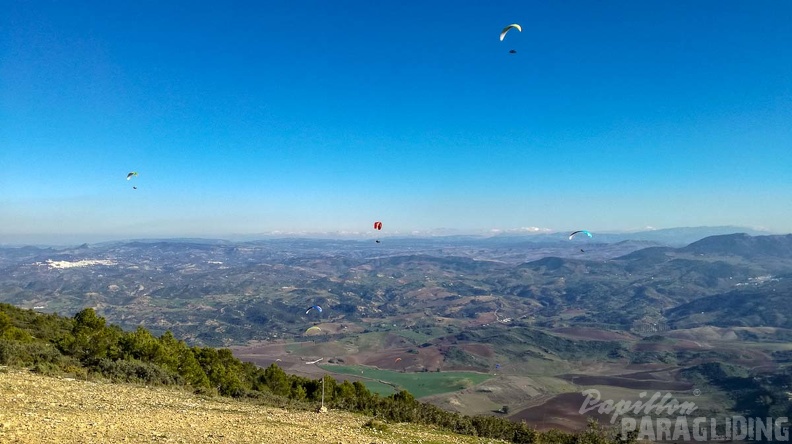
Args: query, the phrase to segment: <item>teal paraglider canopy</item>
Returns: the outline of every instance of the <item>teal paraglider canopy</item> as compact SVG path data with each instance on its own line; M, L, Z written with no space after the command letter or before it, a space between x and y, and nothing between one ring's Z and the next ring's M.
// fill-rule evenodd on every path
M593 236L589 231L585 230L578 230L580 231L575 231L570 234L569 236L569 240L571 240L578 234L583 233L585 234L590 238L594 237Z

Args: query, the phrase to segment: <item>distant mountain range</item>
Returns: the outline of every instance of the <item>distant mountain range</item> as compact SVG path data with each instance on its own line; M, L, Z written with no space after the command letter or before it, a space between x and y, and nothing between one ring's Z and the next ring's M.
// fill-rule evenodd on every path
M112 240L87 239L83 236L73 235L66 236L44 235L0 235L0 246L70 246L83 244L87 241L101 245L132 241L150 243L166 241L174 241L198 244L227 244L239 242L250 242L258 240L293 239L367 241L372 237L367 233L336 232L314 233L293 233L273 232L257 234L227 236L223 238L177 238L171 237L138 239L134 238L123 239L117 236ZM552 244L568 240L568 232L545 229L525 229L503 230L461 234L460 230L442 229L406 234L396 232L379 234L381 238L406 242L428 240L435 242L483 241L490 243L528 242ZM762 230L737 226L700 226L659 229L631 232L594 232L593 243L614 243L628 241L641 241L668 246L681 247L710 236L742 233L753 236L777 234Z
M619 235L608 234L572 241L560 233L529 236L390 238L379 244L359 239L272 239L244 242L195 239L121 241L64 248L0 248L0 301L51 312L72 313L86 306L96 306L105 317L130 329L141 322L157 331L171 329L186 337L207 343L225 340L236 342L301 334L312 319L302 315L304 308L317 304L326 309L321 319L371 330L380 320L393 319L415 323L429 315L468 325L487 313L512 313L511 317L532 316L537 327L604 325L614 329L629 330L637 324L667 322L675 326L730 325L736 314L756 309L740 296L775 291L774 300L785 300L787 276L792 276L792 235L751 236L743 233L710 236L681 247L668 246L669 240L696 236L708 231L731 231L729 227L662 230L630 235L660 234L666 243L650 240L620 240ZM741 321L752 326L788 326L782 316L770 323L772 313L787 309L763 304L766 316ZM568 319L565 310L580 313ZM728 308L717 301L729 301Z
M595 242L612 243L626 241L647 241L669 246L684 246L710 236L725 235L729 234L742 233L753 236L776 234L768 232L745 227L733 226L717 226L713 227L703 226L701 227L684 227L633 232L615 232L593 233ZM512 233L500 235L496 237L518 237L522 239L529 238L535 241L550 241L567 239L568 233L557 233L525 234L517 235Z
M243 242L191 239L117 241L64 248L0 248L0 301L44 313L73 314L89 306L109 322L130 331L142 326L159 336L168 330L191 345L240 346L246 359L264 367L276 361L308 376L333 369L306 362L371 366L401 374L466 370L491 373L498 363L505 368L502 391L467 392L477 400L463 404L471 407L487 395L494 405L509 405L519 412L529 397L515 388L515 375L558 375L560 371L585 369L586 376L610 376L614 368L638 372L636 365L661 365L669 387L679 387L675 372L707 362L727 362L766 372L792 360L787 344L792 340L792 235L770 235L739 227L699 227L629 233L599 233L569 241L567 232L524 235L408 237L372 238L267 238ZM575 380L575 384L660 389L653 377ZM306 310L316 304L324 310Z

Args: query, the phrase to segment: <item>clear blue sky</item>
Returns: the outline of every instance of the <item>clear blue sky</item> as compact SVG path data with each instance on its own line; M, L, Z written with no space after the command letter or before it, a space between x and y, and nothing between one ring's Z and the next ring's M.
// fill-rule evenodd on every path
M0 239L7 241L33 235L86 237L207 236L284 231L369 231L373 220L382 220L389 233L445 228L479 230L537 227L554 229L619 230L709 225L740 225L792 232L792 1L526 1L498 2L268 0L244 2L168 1L2 1L0 19ZM513 22L523 25L500 42L499 30ZM124 176L134 169L140 175L127 183Z

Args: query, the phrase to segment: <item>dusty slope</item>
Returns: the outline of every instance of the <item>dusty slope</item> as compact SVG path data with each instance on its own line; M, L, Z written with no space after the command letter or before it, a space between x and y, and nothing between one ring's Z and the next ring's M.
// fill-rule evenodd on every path
M339 412L321 414L259 406L224 398L205 398L175 389L91 382L41 376L25 371L0 367L0 442L5 443L143 443L291 443L331 444L438 443L493 443L497 441L455 435L405 424L389 424L389 432L377 432L361 426L369 419L362 416Z

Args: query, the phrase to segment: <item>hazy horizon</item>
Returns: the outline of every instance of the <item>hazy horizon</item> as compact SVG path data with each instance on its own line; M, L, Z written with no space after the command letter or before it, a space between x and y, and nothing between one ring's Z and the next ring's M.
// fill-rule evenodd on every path
M540 229L536 227L522 227L520 228L480 230L461 230L440 228L431 230L387 233L388 234L369 232L364 230L356 232L334 231L323 232L313 231L279 231L255 233L220 233L203 235L199 234L134 234L114 234L116 235L79 233L54 234L24 234L12 236L0 235L0 246L16 247L29 245L34 246L74 246L84 244L146 240L164 240L197 239L239 242L273 239L298 239L355 240L366 241L378 238L382 239L393 238L430 238L460 236L486 237L505 236L539 236L546 235L562 239L575 229L556 230L552 229ZM719 226L698 226L694 227L673 227L663 228L647 227L631 230L604 230L596 232L594 237L618 235L643 234L655 232L665 232L691 230L709 231L728 234L746 232L751 235L775 235L792 234L767 230L761 227Z
M36 236L43 238L217 237L275 232L373 233L373 221L383 221L382 235L431 231L443 226L463 233L537 226L554 230L635 231L643 227L724 226L763 227L770 232L792 232L792 76L792 2L699 1L532 2L397 4L276 0L265 2L196 3L11 2L0 17L0 177L0 243ZM516 21L523 26L499 42L501 28Z

